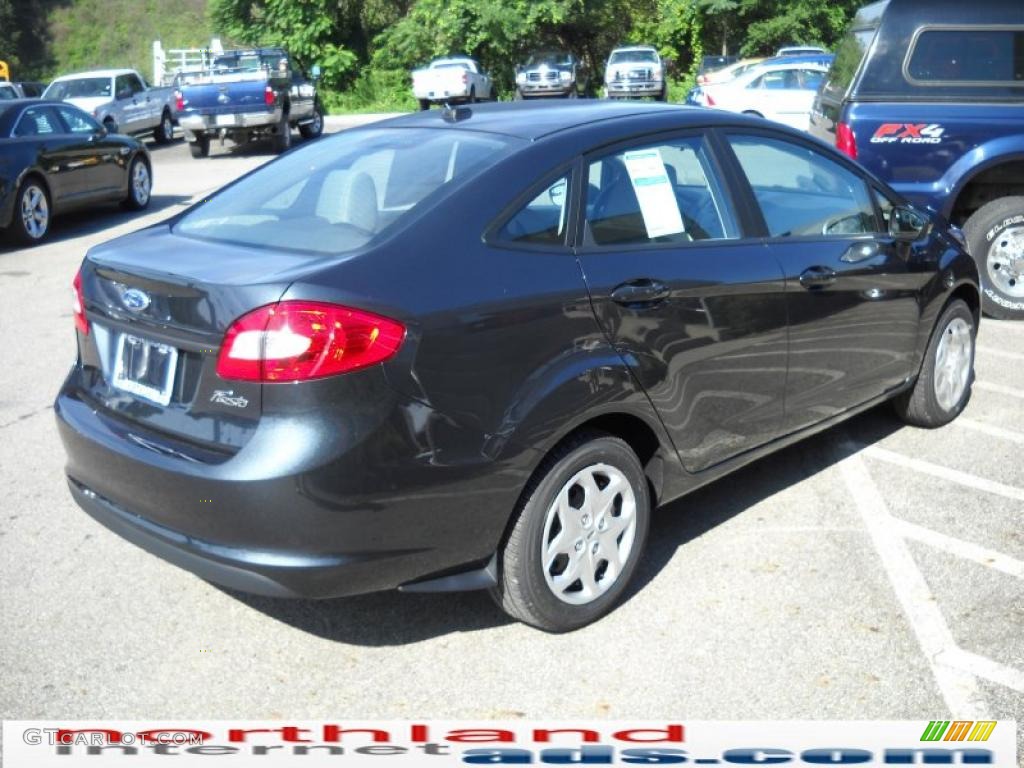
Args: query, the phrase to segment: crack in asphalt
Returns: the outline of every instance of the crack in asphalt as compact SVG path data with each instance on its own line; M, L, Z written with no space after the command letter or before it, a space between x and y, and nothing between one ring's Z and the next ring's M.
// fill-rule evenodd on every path
M6 429L6 428L17 424L53 409L53 405L48 405L25 414L20 415L11 421L0 424L0 429Z

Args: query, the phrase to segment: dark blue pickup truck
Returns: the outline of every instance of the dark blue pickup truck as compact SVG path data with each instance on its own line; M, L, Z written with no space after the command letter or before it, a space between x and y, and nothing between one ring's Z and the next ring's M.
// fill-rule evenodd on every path
M1024 0L880 0L861 9L839 49L829 77L817 96L810 120L810 132L842 149L915 203L936 211L962 229L982 279L984 311L992 317L1024 319Z
M198 76L191 76L176 92L178 122L184 131L193 157L205 157L209 154L211 138L227 138L238 144L265 137L272 140L277 151L282 152L291 147L291 131L296 125L304 138L317 138L323 130L323 111L313 79L308 78L282 48L260 48L222 52L215 57L209 70Z

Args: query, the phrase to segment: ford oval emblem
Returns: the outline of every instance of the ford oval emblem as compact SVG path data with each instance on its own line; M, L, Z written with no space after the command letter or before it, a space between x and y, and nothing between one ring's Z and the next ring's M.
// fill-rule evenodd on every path
M139 312L144 310L151 305L151 299L149 295L139 289L133 288L127 288L121 295L121 301L128 310L135 312Z

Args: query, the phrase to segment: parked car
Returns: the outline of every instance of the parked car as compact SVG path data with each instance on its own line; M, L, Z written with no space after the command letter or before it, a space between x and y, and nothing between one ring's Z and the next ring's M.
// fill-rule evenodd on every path
M804 55L822 54L827 53L826 49L818 46L800 45L793 45L779 48L776 54L777 57Z
M741 60L721 68L697 76L696 80L697 86L702 86L731 80L764 61L764 58L751 58Z
M192 158L203 158L209 155L212 138L220 137L241 144L270 137L277 152L284 152L291 147L293 127L297 127L304 139L316 139L323 132L323 109L315 86L316 71L311 78L281 47L224 51L215 57L209 70L201 75L190 75L177 91L176 96L179 123L184 130Z
M297 149L165 222L90 249L74 281L78 357L54 404L72 496L89 514L131 541L214 582L247 591L319 598L393 588L425 592L488 588L510 615L552 632L574 629L599 618L621 598L643 557L651 510L775 450L889 399L908 423L934 427L954 420L969 400L979 301L976 266L941 220L918 210L847 157L796 131L728 113L662 105L596 101L586 105L492 104L410 115L350 130Z
M572 53L561 51L541 51L531 55L523 65L517 67L515 99L520 100L527 98L545 97L576 98L587 91L588 79L581 63Z
M795 62L756 66L731 81L704 86L692 97L696 102L705 106L767 118L806 131L816 91L826 78L828 69L820 64Z
M14 82L0 81L0 101L7 100L30 98L40 98L45 88L44 84L33 82Z
M981 271L984 312L994 317L1024 319L1024 113L1024 16L1017 0L980 0L971 4L930 3L919 0L884 0L866 6L858 13L845 41L841 44L828 81L814 104L810 124L811 133L835 145L897 188L906 197L941 214L962 230Z
M88 114L70 104L54 100L20 99L0 101L0 231L5 231L21 244L34 245L46 239L54 216L72 209L118 201L128 210L141 210L149 205L152 182L152 169L148 153L140 141L129 136L110 134Z
M158 143L168 143L173 140L175 113L174 94L172 88L150 88L139 73L130 69L114 69L93 71L61 76L52 81L43 94L43 98L67 101L93 116L111 134L142 135L151 134Z
M628 46L613 49L606 64L604 77L605 81L604 94L606 98L630 98L650 96L659 101L667 101L666 66L657 50L651 46Z
M481 100L490 100L495 97L493 83L489 75L483 71L478 61L467 56L454 56L432 60L428 66L412 72L413 92L421 110L426 110L434 103L475 103Z

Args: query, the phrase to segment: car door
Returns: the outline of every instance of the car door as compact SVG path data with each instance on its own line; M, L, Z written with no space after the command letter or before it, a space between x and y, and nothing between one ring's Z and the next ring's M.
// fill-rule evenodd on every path
M310 116L313 112L315 92L315 87L301 70L292 67L290 71L291 77L290 98L292 118L302 119Z
M104 133L98 123L81 110L69 104L62 104L55 108L60 117L63 132L67 138L65 151L76 172L76 195L83 201L111 196L124 186L126 170L127 152L123 144Z
M786 387L786 431L800 429L862 404L904 382L911 374L919 323L918 292L933 275L920 261L911 259L907 244L896 241L884 231L867 181L855 165L807 140L767 130L733 129L725 134L746 185L749 208L762 216L767 247L785 271L790 330L790 361Z
M137 96L138 91L132 82L138 80L132 76L126 74L115 77L115 102L117 113L117 119L118 131L123 134L131 134L139 131L144 120L144 104L140 103Z
M782 428L786 365L786 298L782 268L759 239L744 237L751 225L731 196L708 137L698 132L637 141L587 157L580 240L577 250L598 321L621 356L630 364L670 433L685 468L699 471L774 439Z

